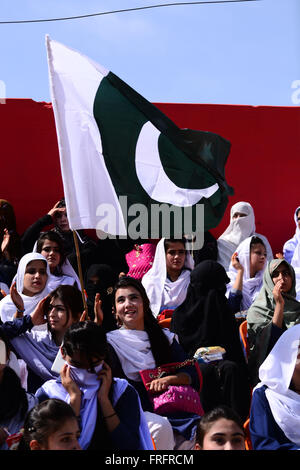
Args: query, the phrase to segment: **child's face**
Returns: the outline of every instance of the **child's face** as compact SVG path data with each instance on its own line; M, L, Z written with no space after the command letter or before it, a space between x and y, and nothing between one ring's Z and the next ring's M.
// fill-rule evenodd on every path
M211 426L205 435L203 441L203 445L201 449L199 445L197 450L245 450L245 439L244 434L238 425L234 421L223 418L221 418L214 422Z
M81 450L78 440L80 433L79 427L76 419L69 418L71 419L66 420L59 430L50 435L48 438L47 446L46 446L40 450Z
M267 257L267 253L265 247L260 243L256 243L258 244L254 244L251 248L250 255L250 266L254 271L255 272L262 271L260 270L264 269Z

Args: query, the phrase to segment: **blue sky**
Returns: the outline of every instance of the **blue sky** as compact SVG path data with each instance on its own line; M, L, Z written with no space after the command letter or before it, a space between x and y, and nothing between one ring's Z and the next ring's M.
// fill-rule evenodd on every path
M37 101L50 101L47 63L45 45L45 35L49 34L51 38L80 51L116 74L151 102L239 104L284 106L300 105L300 0L261 0L256 2L166 7L67 21L27 24L0 24L0 79L7 98L31 98ZM1 21L48 18L70 16L167 3L167 0L56 0L1 0Z

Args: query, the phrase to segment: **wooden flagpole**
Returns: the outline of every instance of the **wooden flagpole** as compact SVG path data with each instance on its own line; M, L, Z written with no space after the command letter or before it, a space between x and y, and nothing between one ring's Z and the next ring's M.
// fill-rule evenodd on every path
M84 285L82 271L81 261L77 235L75 230L73 230L73 236L75 245L77 261L79 278L81 287L82 298L84 307L84 309L86 312L87 318L88 316L88 309L87 305L86 300L84 289Z

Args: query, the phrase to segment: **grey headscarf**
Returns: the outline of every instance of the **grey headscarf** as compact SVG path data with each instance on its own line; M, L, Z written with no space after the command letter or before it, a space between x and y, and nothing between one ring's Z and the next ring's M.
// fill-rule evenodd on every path
M273 272L283 263L285 263L290 272L292 280L292 286L289 292L282 294L284 298L284 311L283 330L284 330L300 322L300 303L296 299L296 287L295 272L292 266L284 259L274 259L269 262L264 274L263 281L263 285L256 299L248 310L247 315L248 339L250 348L249 363L249 369L258 369L259 365L263 362L267 355L271 335L272 323L275 307L275 300L273 295L274 283L272 277Z

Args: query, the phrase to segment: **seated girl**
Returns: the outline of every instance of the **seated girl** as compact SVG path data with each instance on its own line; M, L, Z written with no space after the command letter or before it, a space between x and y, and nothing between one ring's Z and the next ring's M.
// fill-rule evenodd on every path
M38 386L45 381L52 378L57 377L58 374L52 371L51 368L58 352L66 329L73 323L79 321L83 311L83 306L81 293L77 288L67 285L61 285L46 297L40 301L32 313L5 323L0 326L0 336L5 338L12 346L17 353L25 362L30 373L30 382L28 389L35 391ZM44 330L35 330L34 325L46 325Z
M70 404L81 423L81 433L79 439L79 443L82 449L87 450L153 450L153 445L144 414L141 408L137 392L126 380L113 378L110 367L106 362L107 358L107 346L105 334L101 326L89 321L72 325L65 333L61 351L65 364L62 369L60 379L48 381L35 393L40 402L49 398L58 398Z
M253 386L258 382L258 369L278 339L284 331L300 321L300 302L296 301L295 280L295 273L293 267L283 259L275 259L269 262L263 276L263 285L256 299L247 312L247 321L249 349L248 365Z
M300 351L299 347L300 333L300 325L295 325L283 333L259 369L259 377L260 381L254 390L251 404L249 429L251 438L252 445L254 450L300 450L300 444L299 428L300 424Z
M293 237L285 242L283 248L283 254L284 258L288 263L292 264L292 260L295 252L295 248L299 245L300 235L300 206L298 206L295 211L294 214L294 219L296 227L295 233Z
M5 342L0 340L4 357L0 359L0 450L6 450L10 447L6 444L6 439L11 435L16 433L22 428L27 412L37 403L37 399L33 394L26 392L21 383L21 373L19 364L16 357Z
M162 238L157 245L153 265L151 269L143 276L142 283L145 288L150 302L152 312L156 318L162 310L169 309L173 310L183 302L185 298L190 278L190 272L194 266L194 262L192 256L185 250L185 239L177 240L167 240Z
M266 267L267 253L265 246L262 240L255 235L244 240L239 246L236 251L232 256L230 265L227 273L230 279L230 282L227 286L227 297L229 297L232 306L234 301L235 303L234 313L241 311L248 310L258 294L263 284L263 274Z
M20 451L41 450L81 450L78 440L80 433L79 427L75 413L70 405L61 400L55 399L49 399L33 407L26 417L23 429L18 443L13 445L11 449Z
M75 271L66 257L64 250L64 246L62 238L55 231L49 231L42 234L38 240L33 250L43 255L47 259L51 274L49 285L50 290L53 290L57 287L62 284L74 285L79 289L81 288L79 279Z
M0 317L2 322L11 321L16 316L30 315L41 300L50 292L49 285L50 276L51 276L48 263L44 256L39 253L28 253L21 258L18 268L15 281L10 288L10 294L5 296L0 302Z
M181 345L189 357L193 357L198 348L214 346L219 346L225 349L224 358L216 363L199 363L203 377L203 385L201 393L201 400L205 412L209 411L221 403L233 409L245 420L249 412L250 398L250 391L247 368L239 336L238 326L226 297L226 285L229 279L223 266L212 260L206 260L198 264L191 273L190 283L185 301L174 311L171 322L171 329L177 336Z
M243 423L238 414L226 406L219 406L204 415L199 423L197 430L195 450L245 450L245 432L243 427Z
M163 364L184 361L188 357L175 339L175 334L166 329L161 328L152 313L147 295L140 281L129 277L122 277L115 286L114 293L114 307L117 320L121 328L107 333L107 340L111 347L110 353L112 368L114 376L126 378L135 388L138 392L141 400L143 410L147 412L147 418L151 434L158 449L168 450L180 445L192 447L199 415L180 412L176 416L170 415L160 416L153 413L153 404L142 381L139 371L145 369L151 369ZM195 389L199 388L198 376L193 367L189 366L182 369L178 373L151 381L150 390L159 392L164 391L171 385L192 385ZM164 426L163 431L160 426Z
M9 201L0 198L0 280L9 287L10 287L13 278L16 273L18 264L22 255L21 240L17 231L17 227L16 218L13 206Z

